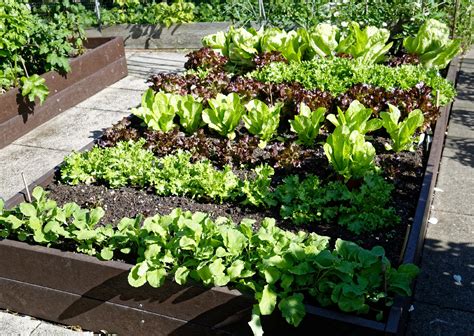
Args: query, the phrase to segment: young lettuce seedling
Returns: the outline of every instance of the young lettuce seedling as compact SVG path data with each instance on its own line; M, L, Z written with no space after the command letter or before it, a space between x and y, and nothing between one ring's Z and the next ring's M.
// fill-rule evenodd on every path
M245 105L248 113L242 117L245 126L251 134L257 135L261 139L259 147L264 148L269 140L270 141L275 133L279 125L280 116L280 112L283 105L280 102L273 106L269 106L260 100L254 99Z
M202 116L205 123L212 129L216 130L220 135L225 136L231 139L235 139L235 129L238 125L245 111L245 107L241 102L240 98L235 92L228 95L218 94L215 99L209 99L208 102L210 107L204 110Z
M366 142L364 136L356 130L351 130L345 125L337 126L332 134L328 137L327 141L324 145L324 151L330 163L338 174L342 175L347 181L353 178L361 178L375 169L375 150L373 146L370 142Z
M295 119L290 121L291 129L293 132L297 133L299 142L307 146L313 146L316 138L319 134L321 124L325 117L326 109L322 107L318 108L314 111L311 111L309 107L305 104L301 103L299 107L299 115L295 116Z
M175 126L173 121L177 110L177 101L176 96L168 93L160 92L154 93L153 89L148 89L142 97L142 105L138 108L132 109L132 113L142 119L149 128L157 131L168 132L172 130Z
M355 130L364 135L367 133L374 131L378 129L383 125L380 119L373 119L369 120L372 114L372 110L369 108L365 108L359 101L355 100L350 104L348 109L343 113L341 109L338 106L338 114L337 118L334 114L327 115L327 119L337 127L343 125L347 126L351 132Z
M401 115L399 109L395 106L388 104L390 112L381 112L380 115L382 119L383 126L389 134L392 140L392 145L388 144L385 144L386 149L398 152L406 150L410 151L414 151L414 145L417 139L414 135L417 129L423 125L424 119L422 111L418 109L410 112L407 118L403 121L399 122L400 116ZM419 137L418 140L422 140Z

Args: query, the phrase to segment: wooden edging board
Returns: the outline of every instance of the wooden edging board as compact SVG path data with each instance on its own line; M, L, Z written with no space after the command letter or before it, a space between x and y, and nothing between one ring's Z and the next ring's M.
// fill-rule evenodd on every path
M85 30L88 37L104 37L119 36L123 38L125 47L133 49L198 49L202 47L201 40L204 36L228 29L233 24L229 22L197 22L195 23L188 23L174 24L169 27L163 25L141 24L120 24L109 26L104 26L100 31L96 28L91 28Z
M20 94L18 87L10 90L0 96L0 149L6 146L43 123L88 98L124 77L128 74L122 37L108 38L91 38L85 41L86 53L70 60L71 70L68 74L60 74L54 71L43 74L41 77L45 79L45 83L49 89L50 93L46 100L40 105L38 100L32 104Z
M127 274L132 265L116 261L100 261L93 257L40 246L36 246L6 239L0 242L0 307L47 320L72 325L80 325L85 329L94 331L105 330L119 334L136 335L150 334L157 335L247 335L250 331L247 326L253 301L251 297L227 288L206 288L199 285L180 286L168 279L163 287L156 289L147 285L134 289L127 283ZM317 331L344 329L348 335L360 330L360 335L403 335L410 299L397 297L385 323L306 304L307 314L298 331L299 335L311 334ZM403 263L417 263L422 249L433 190L435 186L451 104L442 109L440 117L437 122L414 220L403 257ZM263 320L265 330L270 334L279 334L294 331L278 318L279 311ZM52 170L30 185L30 190L37 185L47 186L54 178L55 170ZM459 68L459 59L454 59L446 77L454 82ZM6 207L11 207L24 200L25 189L6 202Z

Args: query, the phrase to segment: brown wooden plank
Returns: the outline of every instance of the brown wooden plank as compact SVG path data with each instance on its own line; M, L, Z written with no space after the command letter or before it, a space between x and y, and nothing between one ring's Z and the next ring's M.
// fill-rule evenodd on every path
M159 314L163 314L182 320L195 320L204 325L215 325L245 309L250 309L254 300L235 291L231 291L224 288L207 288L191 285L181 286L172 281L168 281L161 287L156 289L147 285L139 288L134 288L129 285L127 280L128 272L132 265L114 261L100 261L93 257L69 252L63 252L56 249L30 245L15 241L5 240L0 242L0 277L28 283L94 299L118 304Z
M126 59L123 57L108 65L100 70L63 90L44 102L44 104L36 108L33 114L22 115L18 115L0 124L0 148L4 147L28 132L59 114L81 102L127 75L126 66Z
M50 94L46 101L56 99L56 94L61 91L86 78L110 64L121 58L125 58L125 55L122 38L95 38L85 43L86 47L94 48L82 55L70 60L71 72L62 75L55 71L50 71L40 76L46 80L46 84L50 90ZM39 101L31 103L21 96L18 88L14 88L4 94L0 95L0 124L18 115L23 115L25 119L28 115L33 113L40 108Z
M50 321L68 325L80 325L83 329L98 332L105 330L109 333L115 333L119 335L180 335L184 336L199 335L224 335L229 333L219 330L212 330L208 327L202 326L197 323L171 318L165 315L156 314L112 303L95 300L64 292L7 279L0 277L0 307ZM61 273L55 276L61 277Z

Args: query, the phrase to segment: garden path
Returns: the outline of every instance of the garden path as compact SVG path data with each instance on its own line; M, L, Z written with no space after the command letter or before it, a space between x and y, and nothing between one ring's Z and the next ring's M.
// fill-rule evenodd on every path
M474 133L474 48L463 58L457 81L458 96L453 105L439 173L423 251L421 266L422 271L417 281L415 292L415 300L411 314L407 335L420 336L474 336L474 330Z

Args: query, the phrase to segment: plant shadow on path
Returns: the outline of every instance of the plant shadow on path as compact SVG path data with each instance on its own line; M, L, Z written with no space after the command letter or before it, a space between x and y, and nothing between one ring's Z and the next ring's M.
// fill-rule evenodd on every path
M443 241L436 239L426 239L422 258L421 271L416 283L414 310L410 314L410 323L406 336L448 336L452 335L469 336L474 335L474 242L472 234L463 237L464 242ZM452 229L457 229L453 224ZM470 217L471 223L474 217ZM452 239L450 234L448 240ZM456 279L461 280L457 283Z

